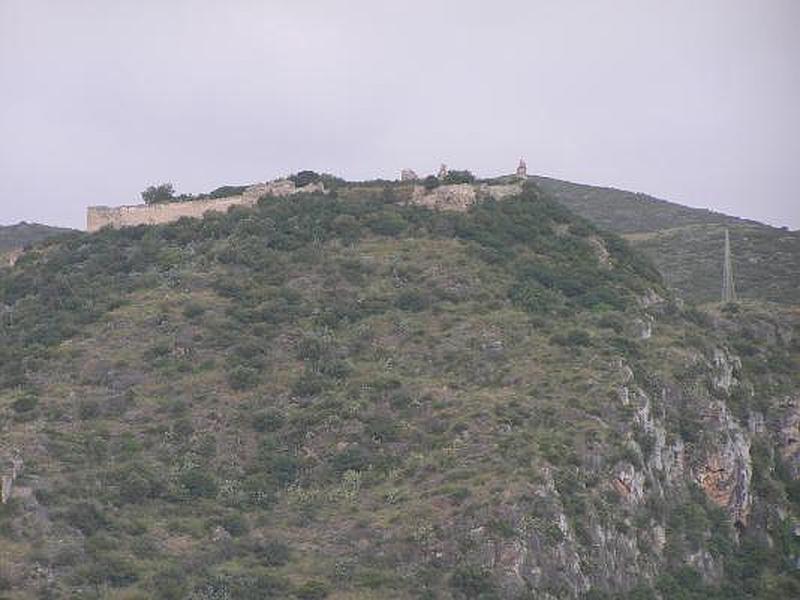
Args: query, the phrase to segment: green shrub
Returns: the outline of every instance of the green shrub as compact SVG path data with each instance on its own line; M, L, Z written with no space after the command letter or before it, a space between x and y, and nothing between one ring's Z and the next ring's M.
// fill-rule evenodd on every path
M474 175L468 170L449 170L441 182L447 184L455 184L474 183L476 179Z
M239 537L246 534L249 530L249 526L247 521L244 516L238 513L234 513L226 516L219 521L219 523L232 537Z
M552 343L572 348L588 346L591 344L591 336L587 331L579 329L572 329L564 335L553 335L550 340Z
M65 520L72 526L78 529L86 535L90 535L109 526L109 522L102 510L96 504L89 502L80 502L68 508L64 514Z
M369 226L372 231L377 234L392 237L396 237L406 229L407 224L403 216L394 210L387 209L374 215L369 222Z
M464 599L483 599L487 600L499 597L490 571L473 566L460 566L453 573L450 578L450 587L455 598Z
M290 549L285 543L274 540L257 541L253 547L254 554L262 565L272 567L282 566L288 563L290 559Z
M111 480L117 488L119 498L122 503L133 504L139 503L145 500L158 497L164 492L165 484L163 480L157 472L141 464L133 463L119 468L111 474Z
M286 417L282 412L276 409L266 409L257 412L253 417L252 421L252 425L255 430L262 433L267 432L273 432L279 430L286 423Z
M38 406L39 402L38 396L32 392L23 392L11 405L12 409L18 414L31 412Z
M323 377L312 371L306 370L303 374L294 381L292 385L292 390L293 394L299 397L309 397L318 395L324 389L325 381Z
M218 486L215 477L210 473L199 467L195 467L182 473L179 478L179 483L185 494L192 498L208 498L216 496L218 490Z
M203 315L206 311L206 307L199 303L195 302L188 302L184 307L183 311L183 315L188 319L194 319L199 317Z
M395 306L400 309L411 312L418 312L426 309L430 303L428 296L421 291L416 289L408 289L410 290L405 290L398 295L395 301Z
M535 314L548 313L557 308L562 302L560 296L555 292L534 283L526 283L513 286L509 292L509 298L514 305L529 313Z
M97 418L101 413L101 407L99 402L95 400L84 400L79 403L78 411L78 415L81 420L91 420Z
M320 600L328 596L329 592L328 585L319 581L307 581L295 590L295 596L300 600Z
M235 366L228 371L227 376L228 383L233 390L240 391L250 389L258 385L260 378L260 374L257 368L239 364Z
M295 183L296 187L301 188L311 184L317 183L321 180L321 176L316 172L309 170L303 170L289 177L289 179Z
M185 570L176 566L169 566L159 571L152 577L150 586L156 598L160 600L182 600L187 597L188 587L188 583Z
M221 186L211 191L208 195L212 198L223 198L227 197L240 195L244 193L248 186L240 186L224 185L226 186Z
M331 465L335 473L340 476L347 471L363 471L367 469L371 463L371 454L366 450L359 446L351 446L335 455L331 461Z
M438 177L432 175L428 175L430 176L425 177L423 181L423 185L426 190L430 191L440 186L441 182Z

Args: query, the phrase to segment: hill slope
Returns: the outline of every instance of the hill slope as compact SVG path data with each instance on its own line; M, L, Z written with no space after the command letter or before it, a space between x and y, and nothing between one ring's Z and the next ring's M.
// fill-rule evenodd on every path
M314 195L261 201L258 207L167 225L77 235L40 245L0 275L0 452L17 465L11 500L0 507L0 595L15 599L40 597L157 598L643 598L657 592L669 598L786 598L800 594L795 563L800 543L792 528L800 515L800 451L794 433L800 421L797 314L753 305L718 315L681 309L669 297L653 267L621 241L572 214L531 185L518 199L483 203L464 213L438 212L394 202L393 194L361 187L345 199Z
M606 188L578 184L542 177L534 177L541 189L576 213L588 219L600 227L623 235L655 262L669 284L675 287L686 299L696 302L718 301L720 295L724 228L730 229L739 293L742 298L790 304L800 304L800 232L787 230L706 210L687 207L641 194Z
M54 236L69 232L74 230L65 228L53 227L36 223L30 223L22 222L14 225L4 226L0 225L0 253L2 253L27 246Z

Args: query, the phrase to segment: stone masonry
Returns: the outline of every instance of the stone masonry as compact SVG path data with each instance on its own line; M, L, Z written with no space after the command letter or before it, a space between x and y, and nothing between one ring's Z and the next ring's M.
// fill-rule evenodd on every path
M240 195L214 199L202 199L179 202L122 206L118 207L96 206L89 207L87 211L87 231L94 232L106 226L118 228L128 226L161 224L175 221L183 217L201 218L205 213L213 211L224 212L234 206L253 206L263 195L284 196L302 193L325 192L321 183L311 184L298 189L292 180L278 180L272 182L260 183L250 186Z
M201 218L208 212L224 212L235 206L254 206L262 196L269 195L283 197L300 193L326 192L321 182L297 188L292 180L284 179L251 185L240 195L214 199L201 199L167 203L133 205L116 207L100 206L89 207L87 211L87 231L93 232L107 226L116 228L129 226L162 224L172 222L184 217ZM419 184L414 185L411 203L436 209L464 211L480 199L487 198L500 199L522 193L523 181L500 185L490 185L486 183L441 185L431 190ZM416 173L409 169L404 169L400 179L405 182L417 181ZM528 174L524 160L520 160L517 172L518 179L524 180ZM448 172L446 165L442 165L438 175L441 180Z

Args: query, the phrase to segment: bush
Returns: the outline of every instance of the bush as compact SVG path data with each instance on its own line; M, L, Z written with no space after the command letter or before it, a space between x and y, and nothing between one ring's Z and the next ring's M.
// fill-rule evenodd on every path
M66 521L72 526L78 529L86 535L90 535L108 526L109 522L99 507L93 503L83 502L74 505L69 508L64 515Z
M472 566L457 568L450 579L450 586L453 592L455 598L473 599L474 598L489 599L498 597L496 591L494 583L491 577L491 573L487 570Z
M279 429L285 424L286 419L284 414L278 410L274 409L266 409L256 413L253 418L252 423L253 428L260 433L277 431Z
M397 236L404 231L407 225L406 221L402 215L392 210L384 210L374 215L370 221L369 226L372 231L380 235L391 236Z
M227 197L240 195L244 193L248 186L233 186L227 185L216 188L208 194L212 198L223 198Z
M290 180L294 182L296 187L301 188L318 182L321 180L321 176L316 172L309 170L303 170L294 175L290 176Z
M273 567L282 566L288 563L290 559L290 549L285 543L273 540L255 542L254 553L262 564L269 567Z
M233 537L239 537L245 534L249 531L249 527L245 518L241 514L235 513L225 517L220 521L220 525Z
M208 498L216 496L218 488L217 483L213 475L198 467L186 471L179 477L179 483L183 490L189 497L196 498Z
M442 184L437 177L433 175L428 175L423 181L423 185L426 190L430 191L438 187Z
M525 283L513 286L509 292L509 298L514 305L529 313L538 314L551 312L561 304L561 299L558 294L535 283Z
M160 600L182 600L188 596L187 578L183 569L175 566L170 566L160 571L153 576L152 581L152 588L156 598Z
M157 497L163 493L164 484L157 474L146 467L138 464L129 464L119 469L113 473L111 479L117 487L120 500L124 503L136 504L148 499Z
M39 400L38 396L31 392L25 392L11 404L12 409L17 413L27 413L33 411L38 406Z
M429 306L430 302L427 296L419 290L413 289L402 291L395 300L396 307L402 310L413 312L419 312L425 309Z
M450 170L444 178L442 183L449 184L455 184L474 183L476 178L469 170Z
M228 372L227 376L228 382L231 388L236 391L240 391L253 388L259 384L260 377L259 371L255 368L244 365L236 365Z
M556 335L551 337L551 342L560 345L572 348L583 347L591 344L591 337L589 333L583 330L578 329L574 329L569 331L566 335Z
M318 395L324 389L325 381L323 377L311 371L306 370L292 385L292 391L295 396L302 397L309 397Z
M296 597L301 600L320 600L328 596L329 592L328 587L325 583L318 581L310 581L305 583L296 589L295 592Z
M100 416L101 412L101 408L100 403L94 400L84 400L80 402L78 409L78 415L81 420L93 420Z
M334 456L331 462L334 472L339 476L348 471L363 471L367 469L371 463L371 456L368 451L359 446L351 446Z
M195 302L188 302L183 310L183 315L188 319L193 319L203 315L207 309L204 306Z

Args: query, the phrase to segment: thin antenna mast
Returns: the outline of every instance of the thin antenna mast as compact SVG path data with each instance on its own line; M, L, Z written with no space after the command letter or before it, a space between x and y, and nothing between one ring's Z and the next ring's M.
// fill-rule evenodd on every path
M729 232L727 228L725 230L724 255L723 277L722 288L722 304L737 302L732 265Z

